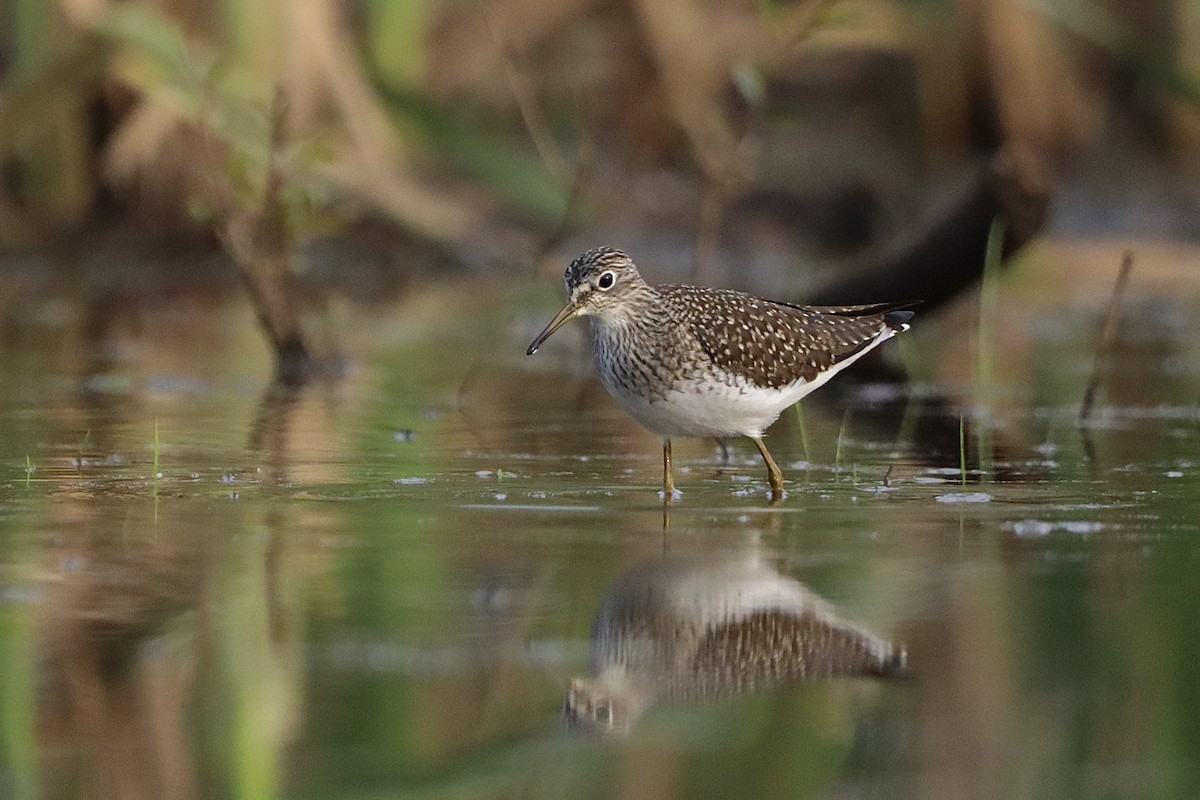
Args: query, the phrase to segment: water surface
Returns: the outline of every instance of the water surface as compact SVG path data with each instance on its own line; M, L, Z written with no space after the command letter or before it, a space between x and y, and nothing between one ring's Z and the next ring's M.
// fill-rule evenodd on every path
M1119 262L1117 247L1045 246L1001 282L995 353L977 352L977 298L917 323L890 356L905 363L913 382L831 386L771 429L771 446L790 483L786 502L768 506L765 473L750 442L733 442L728 464L711 441L675 444L679 498L664 528L658 442L625 418L592 379L582 340L565 329L531 360L523 348L557 306L553 287L428 287L391 312L359 315L343 330L348 376L287 395L265 385L270 362L240 302L155 307L100 342L82 340L71 296L39 299L9 322L0 359L0 797L681 797L926 796L1185 797L1200 791L1200 625L1200 564L1199 257L1173 249L1138 263L1094 419L1081 429L1074 418L1092 363L1110 271L1078 265ZM589 632L607 597L644 572L699 575L685 594L697 608L765 581L797 586L841 621L904 650L907 674L889 677L814 677L720 696L662 692L624 736L590 735L563 723L563 700L572 679L589 673ZM721 577L709 564L754 564L750 585ZM959 419L964 419L965 481L960 462Z

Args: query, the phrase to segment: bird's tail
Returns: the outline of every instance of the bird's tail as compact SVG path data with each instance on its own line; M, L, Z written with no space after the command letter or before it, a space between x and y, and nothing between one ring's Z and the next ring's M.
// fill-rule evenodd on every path
M898 333L906 331L911 327L909 323L915 313L910 310L895 310L884 313L884 325Z

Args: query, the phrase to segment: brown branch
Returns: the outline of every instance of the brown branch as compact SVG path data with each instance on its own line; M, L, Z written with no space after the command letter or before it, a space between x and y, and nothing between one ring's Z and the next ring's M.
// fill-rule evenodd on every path
M271 109L267 162L262 199L257 212L245 212L234 209L219 222L218 235L239 268L259 321L276 354L276 379L284 384L297 385L305 383L311 375L316 364L303 332L300 311L301 300L293 279L296 244L294 232L291 228L283 191L287 178L284 168L279 162L279 155L286 146L287 99L282 89L277 88Z

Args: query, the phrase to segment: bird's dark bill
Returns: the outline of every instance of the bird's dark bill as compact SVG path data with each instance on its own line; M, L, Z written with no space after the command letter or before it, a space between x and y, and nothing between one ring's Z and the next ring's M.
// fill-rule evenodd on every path
M544 341L548 338L560 327L575 316L578 312L579 308L571 303L568 303L557 313L537 337L532 341L527 350L527 355L532 355L537 351Z

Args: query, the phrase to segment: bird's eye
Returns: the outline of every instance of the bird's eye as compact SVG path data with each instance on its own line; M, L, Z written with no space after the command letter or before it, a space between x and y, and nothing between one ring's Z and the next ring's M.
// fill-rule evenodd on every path
M606 704L602 704L595 707L595 716L598 722L606 725L611 723L611 707Z
M615 274L611 271L606 271L600 275L597 281L598 288L606 291L612 288L615 283Z

